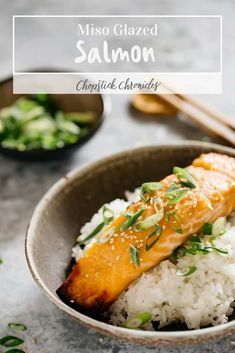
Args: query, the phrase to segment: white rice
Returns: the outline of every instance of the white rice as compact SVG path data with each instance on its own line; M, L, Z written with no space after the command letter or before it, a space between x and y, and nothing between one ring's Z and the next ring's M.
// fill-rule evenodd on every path
M228 250L228 254L224 255L213 252L206 254L200 254L194 255L188 254L179 260L175 266L169 259L162 262L151 270L145 273L137 280L129 286L109 309L110 318L114 325L122 326L128 320L134 317L139 313L148 312L152 313L152 320L159 322L159 328L175 322L184 322L190 330L209 325L216 325L228 322L228 317L233 311L235 296L235 214L233 214L226 223L226 232L215 241L216 247ZM115 217L125 210L130 203L139 200L140 190L136 189L134 193L126 192L127 201L118 198L107 205L113 210ZM81 234L79 240L84 239L102 220L102 207L81 230ZM178 276L177 271L186 269L195 265L197 270L189 276ZM73 249L73 255L77 261L82 256L83 250L77 244ZM144 328L152 330L151 320ZM98 235L92 239L88 246L94 243ZM204 240L206 243L207 239L205 236Z

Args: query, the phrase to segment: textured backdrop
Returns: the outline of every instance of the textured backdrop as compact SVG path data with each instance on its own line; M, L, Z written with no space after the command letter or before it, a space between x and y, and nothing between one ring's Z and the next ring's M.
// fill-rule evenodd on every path
M104 337L72 320L52 304L34 284L28 270L24 256L24 236L28 221L36 204L48 188L58 179L73 168L78 167L109 154L137 145L153 143L168 142L184 139L205 139L205 135L191 125L176 118L168 118L148 119L140 114L135 114L129 107L130 96L113 96L109 99L112 106L101 128L90 142L79 150L69 159L63 162L35 163L20 162L0 156L0 255L5 262L0 268L0 336L13 333L6 329L8 322L23 322L29 327L24 335L26 351L30 353L74 353L78 352L131 353L155 352L162 353L186 353L217 352L226 353L235 351L231 343L231 337L204 345L178 348L153 348L134 346ZM235 57L235 27L234 29L235 4L234 0L177 0L162 0L128 1L124 0L106 1L80 1L76 0L56 1L38 1L22 0L8 1L0 0L0 77L3 78L11 74L12 38L11 15L16 14L113 14L207 14L223 15L224 31L223 47L224 93L220 96L203 96L205 102L212 102L231 117L235 118L235 101L233 96L235 89L234 61ZM190 33L186 34L190 42Z

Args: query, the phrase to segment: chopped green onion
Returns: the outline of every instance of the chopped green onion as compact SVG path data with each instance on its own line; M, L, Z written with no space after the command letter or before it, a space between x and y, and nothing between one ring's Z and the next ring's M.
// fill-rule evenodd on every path
M167 198L168 202L168 204L174 204L179 202L185 197L189 190L189 188L183 188L175 187L175 185L173 189L173 187L169 187L166 192L165 197Z
M133 215L133 213L129 212L121 212L121 216L122 215L127 218L131 218Z
M3 260L0 256L0 264L3 264Z
M178 260L188 254L196 255L198 253L207 254L213 251L220 254L225 254L225 255L229 254L227 249L217 248L211 240L210 239L210 243L213 245L211 246L206 246L201 239L197 236L192 236L189 238L189 242L190 246L177 247L173 252L171 258L173 263L177 262Z
M6 347L14 347L19 345L23 343L24 341L20 338L13 336L6 336L0 339L0 345Z
M212 228L212 235L216 237L223 235L225 231L226 219L225 217L220 217L213 223Z
M202 194L202 197L204 200L208 209L213 210L213 207L211 202L209 198L204 194Z
M84 244L88 241L90 240L100 232L103 228L105 224L104 222L101 222L85 239L81 240L78 241L79 244Z
M134 230L137 232L147 230L154 226L157 226L159 221L163 218L164 214L164 210L163 203L161 199L161 198L158 197L154 199L154 208L156 212L156 213L148 217L142 221L138 221L134 226Z
M24 324L18 323L9 323L8 326L9 328L21 331L26 331L27 329L27 328Z
M171 228L177 233L178 233L182 234L183 232L182 227L181 225L179 216L174 212L167 212L166 215L166 219Z
M197 269L197 267L195 266L191 266L193 267L189 267L183 271L179 270L178 270L176 274L179 276L188 276L195 272Z
M140 250L134 247L134 246L130 244L130 251L131 259L134 264L138 266L140 266L139 251Z
M143 183L141 187L141 198L146 202L150 199L149 194L147 197L143 194L148 194L155 191L162 189L162 184L159 182L150 182L146 183Z
M178 167L174 167L173 169L173 173L177 176L178 179L183 185L193 189L197 187L196 183L192 175L187 170L187 169L182 168Z
M134 230L138 232L138 231L142 231L147 230L151 228L157 224L158 223L157 220L158 218L156 214L155 214L151 216L142 221L137 222L135 226L134 225Z
M4 352L7 353L24 353L26 352L20 349L14 348L11 349Z
M162 215L160 218L159 214L155 214L151 216L150 216L144 220L137 223L135 227L135 231L147 230L153 227L153 226L157 226L158 222L164 217Z
M112 209L106 205L104 205L103 208L103 216L104 224L107 225L111 222L113 221L114 217L114 213Z
M103 218L103 222L102 222L99 224L97 226L86 238L80 241L78 241L78 243L83 244L90 240L95 236L102 230L104 226L109 224L109 223L113 221L114 217L114 213L113 210L106 205L104 205L102 210Z
M73 112L65 113L65 117L66 119L74 122L75 123L79 125L87 125L92 124L94 123L96 119L96 115L94 112L90 111L84 112Z
M186 247L181 246L183 247L178 247L175 249L174 250L171 256L171 257L173 261L173 263L177 262L180 258L184 257L187 253L187 251Z
M138 227L136 228L140 227L138 228L142 230L147 230L153 227L154 226L156 226L159 221L159 217L158 214L153 214L155 215L150 216L143 221L138 223Z
M158 221L159 221L163 218L164 214L164 210L163 203L162 199L160 197L156 197L155 199L154 197L154 208L158 215L159 219Z
M170 193L175 191L179 189L180 187L180 185L173 183L171 184L170 184L166 191L166 193Z
M140 209L135 213L128 217L130 218L122 224L121 229L124 230L128 229L131 226L135 223L137 219L141 216L145 209L146 208L142 208Z
M38 93L34 95L34 99L42 104L47 103L49 100L49 95L45 93Z
M140 328L147 323L152 319L152 314L149 312L141 312L143 313L139 313L126 321L124 325L124 327L134 329Z
M226 249L219 248L212 246L209 247L208 245L206 248L205 246L205 250L211 250L209 249L216 251L214 252L218 252L218 253L227 255L228 254L228 250Z
M23 97L16 100L11 106L0 109L0 145L6 148L12 149L16 149L21 151L37 149L54 150L77 142L88 134L97 116L93 113L85 112L81 113L83 116L82 121L78 119L74 119L74 114L71 120L71 113L64 113L60 111L49 95L42 94L42 95ZM93 119L86 119L89 118L88 113L93 115ZM84 120L84 114L86 114L85 121Z
M202 240L197 236L192 236L189 238L189 242L192 243L202 243Z
M190 254L195 255L198 253L208 254L210 251L205 247L203 243L191 243L191 247L187 247L185 248L186 250L186 254Z
M162 184L159 182L150 182L146 183L143 183L141 187L141 192L142 194L147 193L149 193L162 189Z
M148 251L156 244L159 239L160 235L162 234L162 230L163 230L161 226L157 226L155 230L148 236L146 240L146 243L145 247L146 251ZM158 236L152 241L149 245L149 240L153 238L151 237L155 237L153 236Z
M205 235L212 235L212 224L210 223L205 223L202 228L202 233Z

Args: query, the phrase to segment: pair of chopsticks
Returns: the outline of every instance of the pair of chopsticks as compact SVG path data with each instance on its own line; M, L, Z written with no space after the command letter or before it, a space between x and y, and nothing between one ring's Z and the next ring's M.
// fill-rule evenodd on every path
M226 116L206 106L202 102L191 96L183 94L174 93L174 91L168 87L164 85L165 89L171 94L164 94L160 93L154 96L161 99L161 101L167 105L168 105L187 115L191 120L202 128L213 134L222 138L228 142L235 147L235 122L234 122Z

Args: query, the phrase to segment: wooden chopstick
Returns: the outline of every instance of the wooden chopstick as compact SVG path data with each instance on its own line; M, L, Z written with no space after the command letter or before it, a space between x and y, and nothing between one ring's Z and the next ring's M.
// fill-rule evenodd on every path
M234 130L235 130L235 122L223 114L207 106L199 100L194 97L193 97L190 95L174 93L174 91L168 86L164 85L167 89L168 90L180 98L192 104L192 105L200 110L206 114L212 117L218 121L226 125Z
M234 146L235 146L235 133L226 123L222 122L221 117L218 120L218 114L216 119L213 114L207 114L210 112L204 106L201 110L201 104L192 104L192 99L182 99L181 96L183 95L173 94L163 94L159 93L157 96L164 102L170 105L180 111L184 113L193 121L202 128L213 134L218 136L224 139Z

